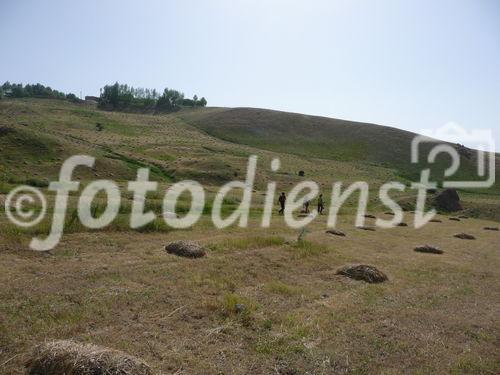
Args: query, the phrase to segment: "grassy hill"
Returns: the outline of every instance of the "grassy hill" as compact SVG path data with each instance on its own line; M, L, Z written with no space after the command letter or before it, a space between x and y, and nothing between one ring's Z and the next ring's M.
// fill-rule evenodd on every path
M26 183L42 186L57 178L62 161L74 154L89 154L98 158L93 169L79 168L75 175L83 182L103 178L124 182L135 179L137 167L150 167L151 178L165 185L185 179L194 179L213 189L228 181L244 178L248 156L254 154L259 156L255 190L264 191L268 181L277 181L279 190L287 191L291 186L305 179L298 176L298 171L305 171L305 178L319 183L324 193L328 194L333 182L342 181L347 184L360 180L369 182L374 194L369 204L375 203L378 186L388 181L400 181L408 186L419 178L419 170L426 165L414 165L410 163L410 142L415 134L394 128L276 111L245 108L195 108L161 116L102 111L91 105L44 99L0 100L0 192L7 193L15 184ZM474 216L486 212L486 217L495 218L495 201L500 193L499 181L492 189L461 193L475 210ZM475 170L474 159L461 155L460 177L471 178ZM449 164L445 155L433 170L438 181L442 175L441 169ZM270 161L276 157L281 158L281 169L276 173L270 171ZM408 189L401 197L413 196L415 191ZM103 125L100 132L96 127L97 123Z
M247 145L244 138L241 143L230 142L219 136L210 134L186 121L186 116L212 113L214 109L188 110L168 115L159 116L100 111L94 107L53 100L5 100L0 103L0 125L2 129L0 163L0 176L5 181L32 177L55 178L62 159L76 153L87 153L97 156L99 164L95 171L99 177L113 177L120 180L133 178L135 169L140 165L153 166L157 179L168 182L189 178L199 179L207 185L219 184L233 179L244 174L248 155L259 154L258 183L262 188L271 176L286 185L301 180L297 175L299 170L306 170L306 176L323 183L331 183L333 179L349 181L361 178L380 183L395 176L392 170L382 167L354 161L323 159L321 154L311 154L306 158L293 152L269 150L253 145ZM282 158L282 168L278 174L271 174L269 164L273 157ZM97 122L103 125L103 131L96 131ZM92 177L87 174L83 179Z
M211 108L187 109L168 115L158 116L99 111L95 107L54 100L19 99L0 101L0 140L2 147L0 162L4 179L31 173L31 165L36 164L37 174L53 178L60 160L76 152L85 152L99 156L100 170L105 174L113 173L122 178L130 178L130 167L143 164L157 167L154 173L167 180L195 177L207 183L216 183L231 179L239 172L249 154L254 153L266 158L279 156L291 162L282 164L287 170L281 173L294 175L300 170L305 170L308 177L318 178L329 182L343 178L349 180L364 179L375 183L384 181L389 177L407 182L418 180L420 171L426 164L410 164L410 143L415 134L390 127L267 110L246 108ZM461 155L461 166L457 177L474 179L475 159ZM442 169L449 165L449 159L443 155L432 169L437 181L442 180ZM500 193L500 186L498 182L489 192ZM96 123L103 124L103 132L96 131ZM424 155L432 145L423 148Z
M313 116L269 110L249 108L237 108L231 109L222 108L188 112L180 115L186 121L209 134L224 140L282 153L289 153L311 158L320 158L333 160L362 162L368 165L379 166L394 170L400 177L413 181L419 181L420 171L428 165L423 162L416 164L410 163L411 141L417 134L391 127ZM461 154L461 166L456 177L469 180L475 180L476 158ZM450 159L443 154L432 167L433 175L436 181L442 181L443 169L450 165ZM433 144L422 145L423 160L428 153ZM500 192L498 181L493 190Z

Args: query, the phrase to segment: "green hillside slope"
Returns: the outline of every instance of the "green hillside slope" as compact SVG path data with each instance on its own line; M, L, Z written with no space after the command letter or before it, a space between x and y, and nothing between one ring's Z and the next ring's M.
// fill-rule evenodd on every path
M411 141L417 134L390 127L328 118L276 111L250 108L237 108L233 109L218 109L194 111L180 115L189 123L218 138L278 152L292 153L297 155L335 160L364 162L369 165L376 165L393 169L402 177L414 181L418 180L421 170L428 165L423 162L419 164L410 164ZM476 180L476 164L475 153L470 157L461 153L461 168L455 177L465 180ZM443 170L449 166L450 160L448 156L442 154L432 167L433 175L436 181L442 181ZM433 144L428 144L421 147L423 155L427 155ZM495 190L499 191L500 184L496 183Z
M21 183L42 186L57 178L62 162L71 155L88 154L96 157L96 166L92 169L81 167L76 170L75 177L83 182L98 179L112 179L122 184L135 179L137 168L148 167L151 171L150 178L165 185L185 179L197 180L213 191L227 181L244 178L249 155L256 154L259 158L255 186L261 200L268 181L277 181L279 190L286 191L305 178L318 182L323 192L328 194L333 182L341 181L347 184L360 180L368 182L373 193L369 202L376 202L377 187L388 181L401 181L409 187L410 182L418 180L420 166L410 164L410 143L414 134L393 128L268 110L215 108L191 109L160 116L101 111L90 105L43 99L0 100L0 194L8 192L13 186ZM474 207L481 207L480 212L489 212L485 217L497 218L500 189L498 181L494 188L478 191L461 192L462 197L474 203ZM474 173L474 159L463 158L460 174L468 178ZM281 159L281 169L277 172L270 171L270 161L276 157ZM414 197L415 191L408 188L400 197ZM448 161L444 157L440 162L441 167L447 166ZM298 176L299 171L305 171L305 177ZM103 128L98 130L97 123Z

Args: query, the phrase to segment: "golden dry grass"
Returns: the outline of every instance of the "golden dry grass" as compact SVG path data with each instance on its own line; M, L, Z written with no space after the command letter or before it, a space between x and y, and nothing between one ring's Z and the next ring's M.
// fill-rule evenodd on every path
M144 359L160 374L268 374L284 368L300 373L399 374L483 374L498 373L498 326L500 266L497 248L498 232L482 230L489 222L471 219L460 222L444 220L442 224L431 223L420 230L404 227L367 232L354 229L352 216L344 216L339 227L348 236L339 238L325 233L325 218L320 218L310 226L303 246L296 244L297 233L284 227L277 219L269 230L232 228L215 232L210 227L171 233L77 233L67 235L52 256L19 249L4 249L0 262L1 301L0 358L3 373L21 374L24 357L35 344L51 339L77 339L119 349ZM349 263L373 264L387 273L390 281L375 285L348 279L334 274L339 267ZM197 240L210 250L205 258L190 260L167 254L163 248L167 242L179 239ZM446 251L442 256L414 253L413 247L429 240ZM465 228L477 237L477 241L461 241L451 235ZM236 303L245 306L239 313L235 308Z
M98 374L109 375L152 375L151 370L148 365L139 359L122 352L111 349L90 344L85 344L69 340L60 340L45 342L36 346L32 355L25 364L27 375L34 375L60 374L69 375L94 375Z

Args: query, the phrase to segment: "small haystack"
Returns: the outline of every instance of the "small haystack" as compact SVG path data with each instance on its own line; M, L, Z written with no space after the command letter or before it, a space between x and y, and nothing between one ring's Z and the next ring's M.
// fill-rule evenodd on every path
M370 226L358 226L355 228L368 231L375 231L375 228Z
M341 268L337 270L336 274L346 276L353 279L357 280L361 280L365 281L369 283L379 283L388 280L387 276L383 272L372 266L359 264L361 265L348 265Z
M165 249L167 253L172 254L183 257L192 258L198 258L202 257L206 255L205 249L196 242L192 241L175 241L166 245Z
M460 234L456 234L453 236L460 239L471 240L475 240L476 238L472 235L464 233L458 233Z
M497 227L485 227L482 229L486 230L491 231L499 231L500 229Z
M365 214L364 217L367 218L375 219L377 217L371 214Z
M446 189L438 194L434 199L434 205L439 209L450 212L453 212L462 210L462 207L460 203L460 197L455 189Z
M414 248L414 251L419 252L426 253L439 254L443 254L443 250L442 250L439 248L438 247L427 244L426 245L418 246Z
M137 358L120 351L90 344L80 343L70 340L55 341L47 342L36 347L33 352L30 358L25 365L27 375L141 375L151 375L152 371L148 365L141 360Z
M404 222L401 222L396 225L402 227L407 227L408 225L408 224Z
M330 229L325 232L328 234L333 234L331 235L341 236L345 237L346 236L345 233L342 232L338 230L332 229Z
M450 217L449 220L452 221L462 221L458 218L454 217Z
M429 222L438 223L442 223L442 220L438 219L432 219L430 220L429 221Z

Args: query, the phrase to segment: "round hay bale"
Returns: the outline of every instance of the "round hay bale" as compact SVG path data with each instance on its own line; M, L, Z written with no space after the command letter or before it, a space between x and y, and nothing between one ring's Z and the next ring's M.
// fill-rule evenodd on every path
M464 233L459 233L454 235L454 237L461 239L470 240L475 240L476 238L472 235Z
M387 276L382 272L375 267L368 265L358 264L356 265L348 265L341 268L337 270L336 274L341 275L357 280L361 280L370 283L379 283L388 280Z
M192 241L179 241L175 241L170 243L165 246L166 253L172 254L183 257L192 258L198 258L202 257L206 255L205 249L196 242Z
M425 245L418 246L414 248L414 251L419 252L426 253L439 254L443 254L443 250L442 250L439 248L438 247L427 244Z
M482 229L486 230L491 231L499 231L500 229L497 227L485 227Z
M331 235L341 236L345 237L346 236L345 233L342 232L338 230L332 229L330 229L325 232L328 234L333 234Z
M28 360L25 364L27 375L142 375L152 375L152 371L148 365L140 359L120 351L91 344L80 343L70 340L55 341L47 342L36 347Z

